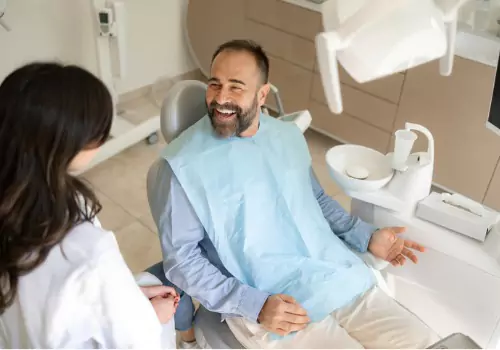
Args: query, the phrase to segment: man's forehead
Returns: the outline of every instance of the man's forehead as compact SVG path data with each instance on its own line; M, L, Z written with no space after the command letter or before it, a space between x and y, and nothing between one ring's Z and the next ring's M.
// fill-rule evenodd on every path
M214 59L211 69L211 77L220 81L233 80L239 80L248 83L254 82L252 81L258 78L259 73L255 60L251 54L245 52L235 51L225 51L227 52L222 52Z

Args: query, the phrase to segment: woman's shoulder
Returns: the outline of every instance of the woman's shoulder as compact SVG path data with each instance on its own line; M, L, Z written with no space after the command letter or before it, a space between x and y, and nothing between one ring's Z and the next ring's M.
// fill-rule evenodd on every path
M89 222L84 222L73 227L68 233L61 243L61 250L62 252L70 263L79 265L83 264L87 265L91 262L99 259L103 256L113 253L119 252L119 246L113 233L100 227L100 225Z

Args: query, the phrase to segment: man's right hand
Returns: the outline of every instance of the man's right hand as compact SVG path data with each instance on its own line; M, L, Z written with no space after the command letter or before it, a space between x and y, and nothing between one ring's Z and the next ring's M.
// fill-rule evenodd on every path
M288 335L289 333L299 331L305 329L310 321L306 311L290 296L282 294L278 294L268 297L258 317L258 322L267 330L282 336Z

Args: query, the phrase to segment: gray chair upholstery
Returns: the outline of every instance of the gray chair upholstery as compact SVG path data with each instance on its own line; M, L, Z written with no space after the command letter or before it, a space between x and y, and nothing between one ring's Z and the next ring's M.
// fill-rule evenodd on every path
M163 102L161 112L161 125L160 130L166 142L169 143L177 137L184 131L201 119L207 112L205 100L205 94L207 86L202 82L194 80L185 80L177 83L171 88ZM148 199L151 210L154 211L157 207L154 202L153 187L157 180L162 174L161 160L157 160L149 169L147 179L147 185ZM164 190L168 193L168 188Z

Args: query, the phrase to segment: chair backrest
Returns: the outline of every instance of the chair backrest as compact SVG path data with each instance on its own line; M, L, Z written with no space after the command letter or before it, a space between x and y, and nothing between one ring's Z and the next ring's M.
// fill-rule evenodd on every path
M207 112L205 100L207 85L200 81L194 80L185 80L177 83L171 88L163 102L161 113L161 131L167 143L170 142L203 117Z
M205 96L207 85L200 81L194 80L185 80L177 83L170 89L163 102L160 116L161 122L161 133L168 144L177 137L184 131L201 119L207 112L205 100ZM153 217L160 215L160 204L155 202L169 193L168 183L164 183L163 188L157 188L155 185L158 179L164 176L166 163L158 160L149 168L147 179L147 190L148 200Z

